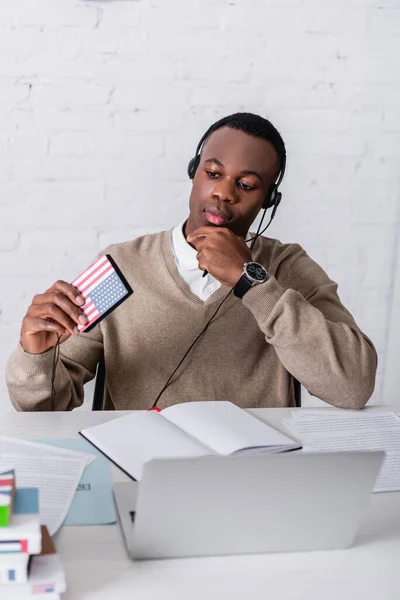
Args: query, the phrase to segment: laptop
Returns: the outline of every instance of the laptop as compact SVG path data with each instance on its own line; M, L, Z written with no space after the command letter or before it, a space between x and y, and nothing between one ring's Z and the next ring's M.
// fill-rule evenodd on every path
M120 521L128 553L132 559L163 559L168 558L294 551L325 550L349 547L354 539L384 458L384 452L376 451L360 452L261 454L193 458L155 459L145 464L141 482L114 483L114 493Z

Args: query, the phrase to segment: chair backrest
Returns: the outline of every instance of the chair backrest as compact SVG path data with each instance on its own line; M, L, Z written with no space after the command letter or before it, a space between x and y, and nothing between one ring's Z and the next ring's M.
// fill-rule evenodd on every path
M103 410L104 406L105 390L105 362L103 357L98 363L97 367L95 387L94 392L92 406L92 410L96 411Z
M295 403L296 407L301 407L301 383L295 378L293 378L294 388L294 395Z
M95 388L94 393L92 406L92 410L96 411L103 410L104 406L105 392L105 362L103 357L99 362L97 367ZM296 407L301 407L301 384L297 379L293 377L294 392L294 396L295 402Z

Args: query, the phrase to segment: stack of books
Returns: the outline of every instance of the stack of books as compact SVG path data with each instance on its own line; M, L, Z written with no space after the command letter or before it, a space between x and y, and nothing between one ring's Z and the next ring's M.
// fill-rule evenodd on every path
M24 600L30 598L52 600L57 600L66 589L65 574L51 538L46 527L40 525L39 500L39 490L35 488L17 488L15 470L12 465L0 466L0 597L9 600Z

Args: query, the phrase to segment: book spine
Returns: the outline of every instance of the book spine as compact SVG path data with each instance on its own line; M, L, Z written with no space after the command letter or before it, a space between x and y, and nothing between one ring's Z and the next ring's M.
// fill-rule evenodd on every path
M38 594L56 593L60 594L66 592L66 586L65 581L60 582L44 584L36 584L31 587L31 594L35 595Z
M9 540L0 542L0 554L7 553L20 553L25 554L30 550L29 545L29 540L26 539L22 540ZM32 554L34 552L28 552Z
M0 506L0 527L8 527L10 523L11 515L11 509L10 505L6 505L8 506Z
M27 583L28 579L28 575L27 568L19 566L12 567L10 566L8 567L0 568L0 584L14 583L16 584L23 583Z
M14 468L6 471L2 471L0 474L0 527L8 527L10 523L16 491L15 482L15 473Z

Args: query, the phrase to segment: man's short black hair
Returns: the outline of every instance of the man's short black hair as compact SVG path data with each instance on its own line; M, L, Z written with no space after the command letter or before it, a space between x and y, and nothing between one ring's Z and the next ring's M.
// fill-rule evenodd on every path
M280 134L270 121L256 114L244 112L239 112L222 118L211 126L208 131L207 138L215 131L223 127L228 127L242 131L248 134L265 140L271 143L275 150L278 156L280 169L286 158L286 150L284 142Z

